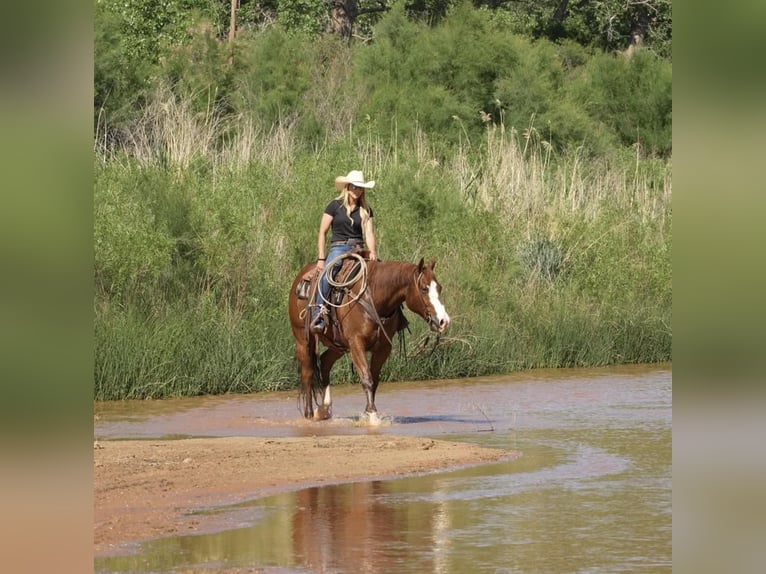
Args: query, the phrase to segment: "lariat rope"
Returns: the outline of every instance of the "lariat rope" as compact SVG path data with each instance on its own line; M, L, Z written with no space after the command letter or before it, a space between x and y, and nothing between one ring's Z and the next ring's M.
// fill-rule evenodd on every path
M323 294L319 291L320 297L324 303L332 307L341 308L351 304L361 297L367 287L367 265L365 260L359 253L350 252L340 254L327 263L324 271L326 275L328 283L333 287L342 289L350 287L361 281L361 287L355 295L349 297L345 303L335 304L325 298ZM336 281L332 276L331 271L336 262L348 258L356 258L360 263L358 270L355 274L344 281Z

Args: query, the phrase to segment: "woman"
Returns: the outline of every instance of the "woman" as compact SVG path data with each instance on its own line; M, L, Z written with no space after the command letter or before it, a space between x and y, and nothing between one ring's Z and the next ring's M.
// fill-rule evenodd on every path
M318 255L316 270L321 274L311 328L315 332L324 331L324 319L328 313L325 303L330 294L330 287L327 276L328 272L334 275L342 264L342 260L337 261L331 270L325 270L326 261L331 261L340 255L366 244L370 252L370 259L376 260L377 256L372 209L368 206L365 196L365 190L373 188L376 181L365 182L362 171L354 170L345 175L336 177L335 186L342 193L329 203L324 211L320 224L317 243ZM329 252L325 252L327 231L332 227L331 246Z

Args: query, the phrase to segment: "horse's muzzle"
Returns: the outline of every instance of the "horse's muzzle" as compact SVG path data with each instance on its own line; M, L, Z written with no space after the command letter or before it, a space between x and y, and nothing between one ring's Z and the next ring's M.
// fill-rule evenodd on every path
M434 317L429 317L429 325L432 331L442 333L446 331L449 325L450 321L449 317L438 319L440 318Z

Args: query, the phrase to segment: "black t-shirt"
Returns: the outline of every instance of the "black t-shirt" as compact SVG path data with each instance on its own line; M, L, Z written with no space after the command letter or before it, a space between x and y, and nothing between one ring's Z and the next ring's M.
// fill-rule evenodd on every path
M329 203L324 212L332 216L332 236L331 241L341 241L349 239L363 239L363 234L361 218L361 213L357 205L352 211L350 220L341 199L335 199ZM368 206L368 212L371 219L373 215L372 209Z

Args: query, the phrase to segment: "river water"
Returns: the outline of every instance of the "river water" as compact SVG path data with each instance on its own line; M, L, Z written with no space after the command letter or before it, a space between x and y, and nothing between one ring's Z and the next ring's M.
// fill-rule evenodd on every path
M318 424L299 421L294 393L97 404L96 439L234 435L291 436L306 434L351 434L372 432L429 436L521 451L522 455L513 461L411 478L314 487L210 510L228 518L229 529L211 534L163 538L141 544L135 554L96 559L96 572L170 572L234 570L287 574L312 573L655 573L672 571L672 373L670 364L593 369L540 370L506 376L442 381L381 384L376 401L385 423L373 430L352 424L364 405L364 395L358 384L334 388L334 420Z

